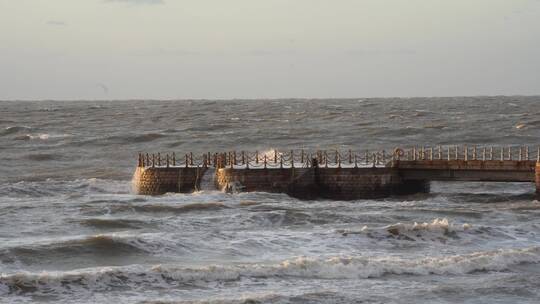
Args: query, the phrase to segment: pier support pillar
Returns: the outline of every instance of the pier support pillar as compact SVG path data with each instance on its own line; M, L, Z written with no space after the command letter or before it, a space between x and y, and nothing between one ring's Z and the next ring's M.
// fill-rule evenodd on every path
M537 161L536 164L535 174L536 186L536 195L539 199L540 197L540 161Z

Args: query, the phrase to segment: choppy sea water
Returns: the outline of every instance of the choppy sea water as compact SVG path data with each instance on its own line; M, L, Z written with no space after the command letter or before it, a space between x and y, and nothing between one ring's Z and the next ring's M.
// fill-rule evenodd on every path
M540 202L534 197L534 184L466 183L433 183L431 193L375 200L341 201L302 201L280 194L255 193L229 194L214 191L158 196L138 196L131 193L131 179L138 152L198 152L231 150L305 149L370 149L409 145L441 144L540 145L540 97L438 98L322 100L290 100L65 102L51 101L30 102L0 101L0 303L50 302L55 303L473 303L539 303L540 297Z

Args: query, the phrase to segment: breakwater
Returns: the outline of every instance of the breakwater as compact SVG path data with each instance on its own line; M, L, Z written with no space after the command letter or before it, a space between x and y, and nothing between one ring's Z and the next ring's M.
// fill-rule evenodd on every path
M503 182L524 182L535 183L537 192L540 193L540 148L520 147L437 146L429 147L396 148L390 151L316 151L312 152L301 150L256 152L234 151L222 153L184 154L178 157L176 153L166 154L155 154L139 153L138 164L134 177L135 192L147 195L157 195L169 192L193 192L203 187L207 190L214 189L230 192L273 192L286 193L294 197L310 199L316 198L345 199L379 198L395 195L429 192L429 181L480 181Z

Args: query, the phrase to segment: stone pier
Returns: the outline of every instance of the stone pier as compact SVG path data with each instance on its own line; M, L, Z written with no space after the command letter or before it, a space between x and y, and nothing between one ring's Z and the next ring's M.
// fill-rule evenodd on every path
M391 195L398 195L429 191L429 181L408 181L401 178L398 171L394 168L291 168L241 169L222 168L215 171L215 189L227 192L258 192L285 193L291 196L303 199L315 199L320 198L345 200L379 198L387 197ZM202 168L142 168L138 167L133 178L135 193L149 195L158 195L170 192L185 193L193 192L200 188L200 181L206 170Z
M280 153L276 151L267 154L242 152L214 153L205 153L199 158L190 153L177 162L176 155L139 155L139 163L133 178L134 189L136 193L147 195L157 195L169 192L189 193L200 189L201 181L205 176L205 186L228 192L264 192L285 193L291 196L304 199L315 199L319 198L345 200L380 198L391 196L426 192L430 191L430 181L493 182L526 182L536 185L536 193L540 194L540 147L533 158L528 147L472 148L452 146L445 148L413 148L409 150L394 149L393 153L378 152L367 153L317 151L313 153L297 152ZM213 174L212 178L204 174Z

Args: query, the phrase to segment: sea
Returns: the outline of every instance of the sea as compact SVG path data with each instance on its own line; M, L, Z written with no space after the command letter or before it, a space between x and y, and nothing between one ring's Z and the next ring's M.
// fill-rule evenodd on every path
M224 193L210 188L188 194L171 193L159 196L142 196L132 192L132 178L139 152L183 154L193 152L341 149L358 151L434 145L530 146L532 156L540 143L540 96L492 96L482 97L235 100L23 101L0 101L0 303L418 303L540 303L540 206L533 183L483 183L433 182L429 193L370 200L299 200L280 193Z

